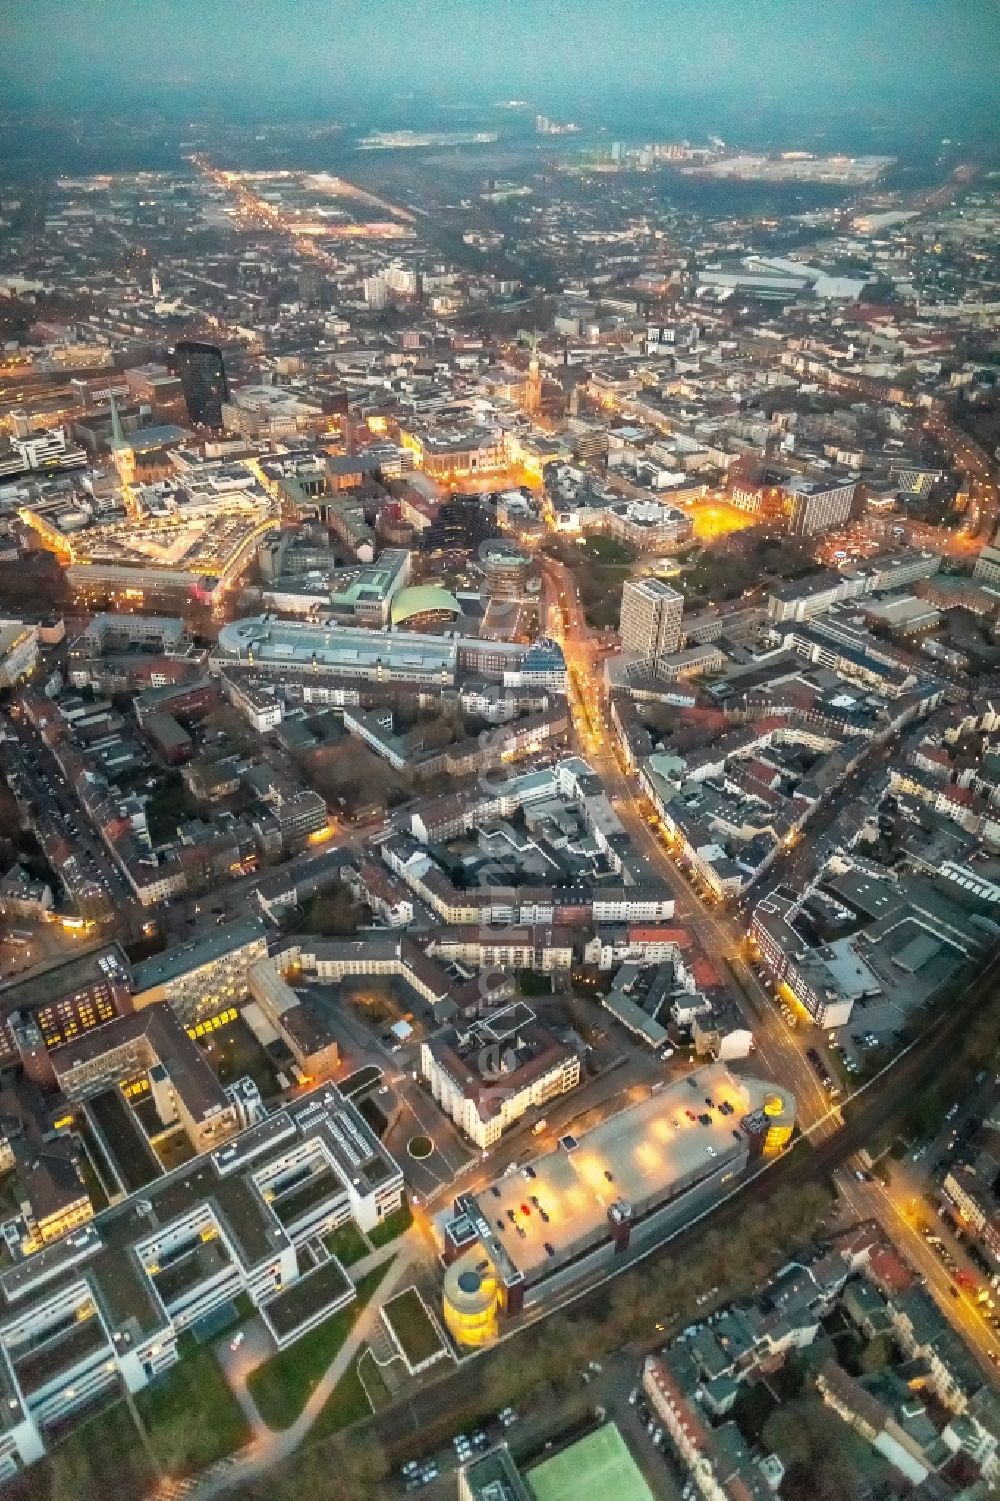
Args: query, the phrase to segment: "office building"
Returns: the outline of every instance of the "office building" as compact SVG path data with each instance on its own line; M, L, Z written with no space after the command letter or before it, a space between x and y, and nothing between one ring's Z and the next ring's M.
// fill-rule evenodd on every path
M164 1127L179 1124L196 1153L213 1150L238 1130L238 1114L201 1050L168 1006L158 1005L95 1028L85 1036L50 1053L54 1079L66 1099L74 1104L94 1098L120 1083L146 1075L159 1123ZM109 1145L113 1153L130 1134L128 1113L121 1105L122 1130Z
M458 1501L533 1501L533 1494L521 1476L507 1446L503 1445L491 1450L486 1454L460 1466L458 1472Z
M1000 592L1000 548L993 544L988 544L981 549L973 569L973 578L981 587L994 593Z
M10 452L0 455L0 478L11 478L31 472L56 473L85 467L88 458L84 448L67 442L65 428L58 427L49 430L10 438Z
M518 600L524 597L528 577L532 564L530 554L510 540L500 538L485 540L478 549L478 558L482 570L485 589L492 599Z
M262 919L251 917L223 925L206 934L170 948L136 965L133 970L134 1006L137 1010L161 1001L169 1003L187 1026L211 1017L243 1000L248 992L248 977L251 966L267 956L267 936Z
M18 1016L31 1019L37 1029L44 1049L52 1049L82 1037L85 1033L132 1011L129 966L124 954L115 944L49 967L5 986L0 1007L4 1018ZM17 1056L13 1037L0 1021L0 1062L6 1065Z
M189 418L196 425L218 429L222 427L222 404L229 401L229 388L222 353L216 346L198 341L183 340L176 344L170 355L172 372L180 379Z
M10 687L29 674L34 668L38 658L38 630L36 626L16 620L0 620L0 687Z
M278 1035L288 1048L296 1065L310 1082L328 1079L338 1068L340 1060L338 1043L328 1024L318 1011L304 1003L279 972L273 961L266 958L253 966L248 975L250 994L267 1023Z
M832 484L796 478L783 485L788 510L789 530L792 535L805 536L816 535L844 525L851 517L857 486L857 480Z
M684 595L659 579L628 580L623 586L620 621L620 637L623 651L640 653L643 657L651 661L661 656L677 652L680 645Z
M437 505L428 524L419 531L418 544L420 552L436 558L446 558L453 553L457 559L478 548L495 534L495 526L487 510L478 498L448 498Z
M452 429L399 426L399 443L414 454L416 465L432 478L445 481L471 474L504 470L510 462L506 434L499 428L472 427Z
M381 682L427 683L443 686L453 684L460 673L476 674L500 682L509 687L546 688L565 693L566 669L560 646L545 636L531 643L482 640L476 637L435 635L402 630L385 633L363 628L280 620L265 616L241 618L220 628L213 665L217 671L240 665L254 668L257 677L292 681L297 673L307 675L310 684L317 684L325 676Z

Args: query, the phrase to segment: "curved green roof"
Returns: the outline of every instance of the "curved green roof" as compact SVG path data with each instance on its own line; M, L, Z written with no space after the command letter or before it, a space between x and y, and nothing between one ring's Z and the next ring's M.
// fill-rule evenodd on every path
M393 625L418 615L429 612L444 611L460 615L461 607L454 595L442 587L431 585L418 585L404 588L395 594L390 604L390 618Z

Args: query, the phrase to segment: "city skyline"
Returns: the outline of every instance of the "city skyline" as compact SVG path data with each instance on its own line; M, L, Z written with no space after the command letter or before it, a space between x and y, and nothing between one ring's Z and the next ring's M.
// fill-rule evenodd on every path
M1000 1496L1000 179L996 4L526 0L82 0L0 3L0 900L0 1501L421 1501L887 1501L912 1493L952 1501Z

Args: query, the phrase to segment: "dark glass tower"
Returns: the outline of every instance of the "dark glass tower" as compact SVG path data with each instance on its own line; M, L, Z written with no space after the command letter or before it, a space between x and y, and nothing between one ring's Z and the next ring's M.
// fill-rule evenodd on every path
M196 425L214 428L222 428L222 405L229 397L228 384L221 350L209 344L196 341L179 341L170 355L170 369L181 381L189 418Z

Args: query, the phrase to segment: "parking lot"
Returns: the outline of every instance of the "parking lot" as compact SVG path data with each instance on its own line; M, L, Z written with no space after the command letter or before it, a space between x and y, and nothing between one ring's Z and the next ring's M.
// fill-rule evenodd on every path
M602 1364L594 1361L571 1377L567 1392L531 1410L504 1409L480 1425L455 1434L450 1443L416 1460L407 1461L394 1478L400 1494L417 1494L431 1501L454 1501L457 1469L501 1442L507 1444L523 1473L530 1473L530 1466L558 1452L561 1444L575 1439L604 1422L614 1422L656 1501L680 1501L686 1475L640 1392L640 1371L633 1356L627 1353L609 1358Z

